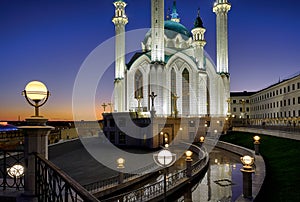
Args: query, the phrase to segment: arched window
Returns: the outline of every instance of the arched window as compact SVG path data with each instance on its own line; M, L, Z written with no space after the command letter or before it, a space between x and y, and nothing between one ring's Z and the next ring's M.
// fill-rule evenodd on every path
M173 96L177 94L176 91L176 73L174 69L175 68L172 68L171 73L171 95L170 100L171 98L171 113L174 113L175 109L174 108L174 101Z
M141 97L142 99L143 97L143 76L140 70L137 70L135 74L135 98Z
M190 81L189 80L189 73L186 67L182 73L182 115L184 116L189 115L190 111L190 99L189 90L190 92L189 85Z

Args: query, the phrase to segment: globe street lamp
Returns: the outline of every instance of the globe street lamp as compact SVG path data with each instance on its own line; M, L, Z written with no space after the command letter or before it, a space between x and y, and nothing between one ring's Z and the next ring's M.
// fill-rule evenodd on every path
M10 177L15 178L21 178L24 174L24 168L23 166L19 164L15 164L15 165L9 168L7 168L7 173Z
M38 81L30 81L26 86L24 92L23 90L23 94L28 102L28 103L34 107L35 107L35 117L39 117L39 107L43 106L46 102L47 101L50 94L46 87L42 82Z
M164 201L166 201L167 184L166 180L167 174L167 170L165 169L175 163L176 159L176 154L172 153L167 149L162 149L158 154L154 154L153 157L155 163L161 167L165 168L164 169Z
M252 173L254 173L254 170L252 166L254 163L254 158L250 156L246 155L242 157L241 158L241 162L243 163L243 167L241 170L241 171L243 174L243 194L244 198L252 198Z
M259 143L260 137L257 135L253 137L254 141L254 147L256 156L257 155L259 155L259 147L260 141Z
M204 143L205 138L206 137L202 136L199 138L200 142L200 143Z

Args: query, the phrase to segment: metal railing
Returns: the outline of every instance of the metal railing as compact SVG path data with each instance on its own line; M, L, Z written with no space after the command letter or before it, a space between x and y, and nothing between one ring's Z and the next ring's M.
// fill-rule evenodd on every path
M17 190L23 190L24 188L24 178L22 174L18 177L13 177L9 176L8 171L11 168L15 165L20 165L24 166L24 151L22 150L0 150L0 186L2 190L8 190L6 189Z
M35 154L36 168L36 194L38 198L38 201L49 202L55 201L72 202L84 201L91 202L95 202L100 201L92 195L86 190L78 183L71 178L60 169L52 163L39 154Z
M152 200L157 197L164 194L164 183L163 179L159 181L143 187L136 190L103 200L101 201L108 202L120 201L125 202L139 202ZM187 174L187 170L185 169L169 175L168 175L166 179L166 185L167 191L168 191L174 188L182 183L188 179ZM202 152L201 158L198 159L192 166L192 176L196 175L198 173L207 165L208 161L208 153L204 151L201 150L197 152L200 155ZM197 150L198 147L194 146L193 147L193 151Z
M248 125L245 127L254 128L269 130L277 130L281 131L290 132L299 133L300 135L300 127L298 126L288 126L272 125Z
M91 193L96 193L119 185L119 177L118 175L107 179L96 182L95 182L85 185L82 186ZM148 165L147 166L134 171L131 173L125 173L123 183L125 183L138 178L143 175L154 171L158 169L158 166L154 163Z

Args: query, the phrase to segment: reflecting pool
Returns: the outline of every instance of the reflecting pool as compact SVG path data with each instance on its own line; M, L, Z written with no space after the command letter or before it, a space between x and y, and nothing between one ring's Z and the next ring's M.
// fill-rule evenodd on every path
M223 202L228 202L235 201L242 193L242 174L240 170L242 167L240 160L240 156L218 148L216 148L210 152L210 163L207 171L204 177L195 182L197 183L192 183L181 192L183 193L178 199L178 197L173 201L188 202L186 201L201 202L211 201L216 202L218 201Z

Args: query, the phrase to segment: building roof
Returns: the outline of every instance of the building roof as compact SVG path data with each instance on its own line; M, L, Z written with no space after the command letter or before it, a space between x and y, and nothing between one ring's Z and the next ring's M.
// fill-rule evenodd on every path
M204 28L202 18L201 20L200 13L200 9L198 9L198 14L196 19L194 23L194 28Z
M256 93L257 92L250 92L244 91L242 92L230 92L230 97L239 97L246 96L250 96Z
M0 132L7 132L12 131L16 131L19 129L15 126L10 124L5 123L4 125L4 123L0 123Z
M173 20L167 20L166 22L165 20L164 26L165 30L169 30L173 31L177 33L179 33L185 36L190 37L191 35L190 31L183 25L181 23L172 21Z

